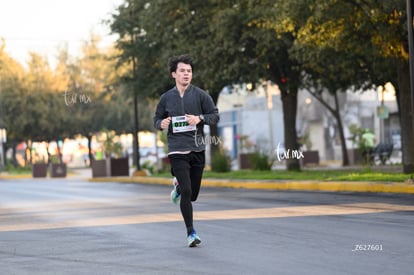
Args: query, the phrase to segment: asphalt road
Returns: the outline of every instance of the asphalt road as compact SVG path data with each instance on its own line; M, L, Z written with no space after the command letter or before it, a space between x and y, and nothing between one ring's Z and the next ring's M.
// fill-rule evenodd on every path
M0 181L0 274L296 274L414 274L414 195L343 193L290 192L215 188L203 188L198 201L194 204L195 216L195 226L203 243L197 248L187 248L186 243L185 228L178 208L169 201L170 186L110 183L94 183L79 179L10 179Z

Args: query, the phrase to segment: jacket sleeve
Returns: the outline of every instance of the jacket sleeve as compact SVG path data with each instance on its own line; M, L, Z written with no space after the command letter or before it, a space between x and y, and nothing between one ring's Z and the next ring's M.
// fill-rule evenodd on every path
M156 108L155 114L153 120L154 124L154 128L158 130L162 130L161 127L161 122L166 116L167 118L165 102L166 104L165 96L161 96Z
M211 125L217 124L219 120L219 114L218 109L215 105L211 97L211 96L206 93L205 94L204 98L203 96L202 105L202 113L204 117L204 124Z

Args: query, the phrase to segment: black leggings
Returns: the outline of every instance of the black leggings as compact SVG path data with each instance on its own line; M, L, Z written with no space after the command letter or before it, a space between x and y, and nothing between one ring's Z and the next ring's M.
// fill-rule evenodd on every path
M168 156L170 160L172 173L177 179L179 184L178 189L181 195L180 202L180 208L188 233L190 233L193 229L193 214L192 201L196 201L200 190L202 176L205 164L205 151L200 152L192 152L188 154L172 154Z

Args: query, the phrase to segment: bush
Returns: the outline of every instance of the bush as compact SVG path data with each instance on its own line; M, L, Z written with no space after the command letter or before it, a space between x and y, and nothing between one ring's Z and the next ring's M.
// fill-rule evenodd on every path
M16 175L23 174L30 174L32 172L32 168L31 166L27 166L23 167L11 165L13 164L10 162L8 162L6 167L6 171L11 174L18 174Z
M156 170L154 165L152 164L151 163L151 162L147 160L147 161L144 162L141 166L141 168L147 170L150 174L154 174L155 170Z
M230 160L226 154L225 154L224 150L221 149L215 153L212 158L211 165L211 170L214 172L218 172L222 173L225 172L229 172L231 169L231 164Z
M272 164L273 166L273 161L270 160L269 155L263 152L257 151L251 157L251 161L253 168L253 170L271 170Z

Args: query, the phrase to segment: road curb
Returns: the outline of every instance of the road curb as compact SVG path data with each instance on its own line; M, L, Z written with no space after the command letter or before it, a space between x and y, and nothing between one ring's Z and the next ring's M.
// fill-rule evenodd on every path
M12 179L27 179L32 178L32 175L28 175L22 174L24 175L0 175L0 179L5 179L3 180Z
M258 189L258 190L303 191L341 192L361 192L384 193L414 194L414 184L409 182L378 182L360 181L356 182L344 181L291 181L247 180L215 179L203 179L202 186L208 187L229 188ZM131 183L153 184L164 185L171 185L171 178L140 176L135 176L131 177L113 177L91 178L85 178L91 182L108 182ZM15 175L11 176L7 175L0 175L0 179L27 179L32 177L25 175Z
M362 192L385 193L397 193L414 194L414 184L409 183L389 182L365 182L317 181L257 181L253 180L249 181L241 181L226 179L203 179L202 186L209 187L234 188L254 189L265 190L274 190L313 191L336 192ZM152 177L113 177L109 178L92 178L88 181L95 182L109 182L132 183L171 185L172 180L168 178Z

